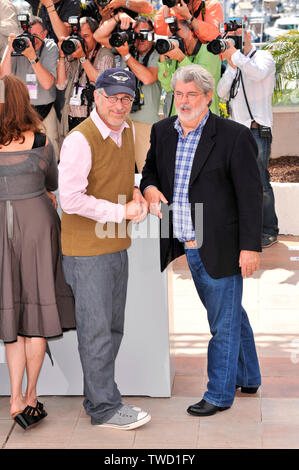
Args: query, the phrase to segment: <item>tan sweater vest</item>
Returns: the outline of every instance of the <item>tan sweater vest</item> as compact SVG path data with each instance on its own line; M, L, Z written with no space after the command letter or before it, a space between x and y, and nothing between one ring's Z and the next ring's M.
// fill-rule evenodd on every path
M132 125L131 120L127 120L130 127L123 130L122 135L122 144L120 149L109 136L105 141L100 132L90 117L89 117L73 130L81 132L87 140L91 149L92 161L92 167L88 177L87 195L91 195L98 199L102 199L115 203L125 204L132 200L134 181L134 172L135 164ZM65 256L91 256L111 253L123 250L129 247L131 243L130 236L128 232L128 223L125 219L119 224L111 222L103 224L82 216L62 212L62 251Z

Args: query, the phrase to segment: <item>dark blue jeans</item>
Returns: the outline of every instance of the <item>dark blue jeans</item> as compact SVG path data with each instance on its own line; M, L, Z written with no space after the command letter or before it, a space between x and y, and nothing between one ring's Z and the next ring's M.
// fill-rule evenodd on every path
M266 138L261 138L259 135L258 129L251 129L252 132L258 147L258 153L257 162L263 187L263 234L265 234L277 236L279 231L278 226L278 220L275 211L275 202L273 190L270 181L270 175L268 170L271 148L272 137Z
M193 279L200 298L207 311L208 320L212 336L208 346L208 379L207 389L203 398L210 403L221 407L232 406L236 390L236 384L247 387L258 387L261 383L261 377L253 333L246 313L241 304L243 280L240 274L218 279L210 278L204 267L198 249L185 249L186 255Z

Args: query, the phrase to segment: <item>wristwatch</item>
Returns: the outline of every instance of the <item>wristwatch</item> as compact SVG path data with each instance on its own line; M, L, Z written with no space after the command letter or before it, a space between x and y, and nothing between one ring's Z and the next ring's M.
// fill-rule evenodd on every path
M132 57L130 53L126 54L128 55L123 56L124 59L127 63L127 60L131 57Z
M190 27L191 25L191 24L194 18L194 16L190 17L192 18L186 20L186 22L187 22Z
M87 61L87 57L85 55L83 58L82 56L79 60L81 64L83 64Z
M39 62L39 58L37 56L36 59L31 60L29 61L31 65L34 65Z

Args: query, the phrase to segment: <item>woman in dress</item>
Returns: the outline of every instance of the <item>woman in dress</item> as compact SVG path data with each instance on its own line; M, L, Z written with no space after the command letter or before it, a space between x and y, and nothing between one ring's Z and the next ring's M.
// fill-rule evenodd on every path
M42 404L37 399L36 385L46 351L47 338L61 336L63 331L75 327L74 302L70 288L66 283L62 272L60 241L60 221L55 208L56 203L55 196L49 192L57 189L58 179L57 165L54 150L51 142L43 132L43 126L38 115L31 106L27 87L19 78L9 75L0 80L0 269L0 338L5 342L11 389L10 410L12 418L25 429L43 419L47 414ZM22 393L22 381L26 369L27 387L24 397Z

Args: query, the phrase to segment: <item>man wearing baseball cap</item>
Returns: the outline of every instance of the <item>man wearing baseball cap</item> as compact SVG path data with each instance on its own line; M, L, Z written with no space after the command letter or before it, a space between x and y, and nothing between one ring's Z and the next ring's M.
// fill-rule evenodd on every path
M59 191L62 210L62 238L63 266L66 279L72 288L75 297L77 330L79 350L84 378L84 407L87 414L91 416L91 424L126 430L133 429L146 423L151 419L150 415L139 408L123 404L120 393L114 379L115 360L122 340L128 273L127 249L131 244L127 221L140 222L147 216L147 205L138 188L134 187L134 142L132 122L128 119L135 91L135 77L133 73L121 68L112 68L104 71L96 80L94 96L96 106L89 117L72 130L65 139L61 150L59 170Z

